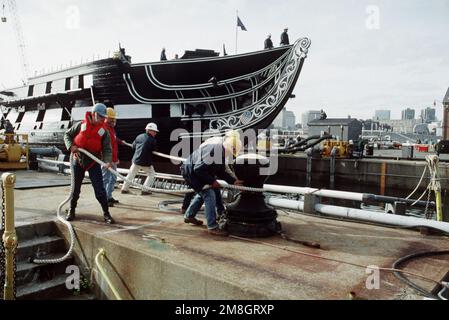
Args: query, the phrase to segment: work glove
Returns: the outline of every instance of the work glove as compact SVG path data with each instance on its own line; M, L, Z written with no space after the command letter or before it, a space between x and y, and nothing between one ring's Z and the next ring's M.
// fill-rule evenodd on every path
M216 181L214 181L211 186L211 188L215 189L219 189L221 188L220 184Z

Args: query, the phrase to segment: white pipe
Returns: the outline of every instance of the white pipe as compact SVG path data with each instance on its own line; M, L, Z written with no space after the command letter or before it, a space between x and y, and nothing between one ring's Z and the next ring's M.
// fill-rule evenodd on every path
M430 227L444 232L449 234L449 223L406 216L401 216L365 210L319 204L315 204L315 210L319 213L330 216L363 221L368 222L373 222L402 227ZM301 201L271 197L267 199L267 203L275 207L300 211L304 211L304 202Z
M267 199L267 203L272 206L277 207L293 210L303 211L304 209L304 202L295 200L286 199L271 197Z
M301 194L307 194L316 192L320 189L313 188L303 187L297 187L278 185L273 185L265 184L263 187L266 192L280 193Z
M47 170L57 172L59 172L59 168L57 166L59 165L63 165L67 167L71 167L69 162L65 162L53 160L43 159L36 159L41 163L40 166L41 168ZM183 181L185 180L181 176L162 173L156 173L156 177L159 178L174 180L179 181ZM119 168L116 171L123 175L127 175L129 173L129 169L125 169ZM148 174L143 172L139 172L138 175L141 176L148 176ZM70 170L65 168L64 172L70 174ZM51 166L45 164L51 164L56 166Z
M367 221L403 227L428 227L437 229L449 234L449 223L406 216L402 216L382 213L365 210L356 209L320 204L316 204L314 209L318 212L327 215L345 218Z
M38 158L37 161L43 163L57 165L64 165L68 167L70 167L70 163L68 162L59 161L46 159L42 159Z
M277 185L273 185L265 184L263 187L266 192L280 193L301 194L313 194L317 196L324 197L344 199L346 200L363 201L363 193L359 193L342 191L331 190L311 188L305 187L297 187Z
M336 198L341 199L357 201L363 202L363 193L359 193L343 191L329 190L327 190L323 189L316 192L313 194L322 197Z

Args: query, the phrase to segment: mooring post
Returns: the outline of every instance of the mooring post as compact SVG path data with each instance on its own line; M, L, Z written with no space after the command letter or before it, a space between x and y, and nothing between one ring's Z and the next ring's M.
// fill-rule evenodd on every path
M5 273L4 296L4 300L15 300L15 257L18 241L15 229L14 204L14 188L16 180L16 175L9 173L5 173L2 175L3 191L3 204L5 221L4 219L4 227L3 242L5 250Z

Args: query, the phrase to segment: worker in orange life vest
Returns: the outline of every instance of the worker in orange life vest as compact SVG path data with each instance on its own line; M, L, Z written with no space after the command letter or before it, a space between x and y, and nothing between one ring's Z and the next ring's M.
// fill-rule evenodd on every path
M105 105L99 103L94 106L91 112L87 112L83 121L75 124L65 133L64 138L65 145L70 152L74 154L74 159L71 165L74 173L75 184L72 193L72 197L69 212L65 220L72 221L75 219L75 211L79 197L82 183L86 171L88 171L91 182L95 192L95 196L102 208L104 217L104 221L108 224L113 224L114 221L109 212L106 192L103 183L102 171L100 165L83 153L79 152L78 148L84 149L101 159L107 164L106 168L110 168L113 166L112 161L112 152L110 135L105 125L104 121L107 115L107 109Z

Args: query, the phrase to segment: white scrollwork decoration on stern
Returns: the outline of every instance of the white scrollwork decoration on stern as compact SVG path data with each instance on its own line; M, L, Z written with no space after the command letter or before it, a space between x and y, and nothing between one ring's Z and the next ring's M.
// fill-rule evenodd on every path
M276 87L272 94L266 97L251 109L246 109L229 116L220 118L212 119L209 124L210 129L217 130L221 132L227 129L242 129L247 128L262 120L275 111L280 102L284 99L297 74L301 59L305 59L308 54L308 50L311 44L311 40L308 38L302 38L295 42L292 48L291 53L288 58L288 62L284 70L281 74L279 79L275 85Z

